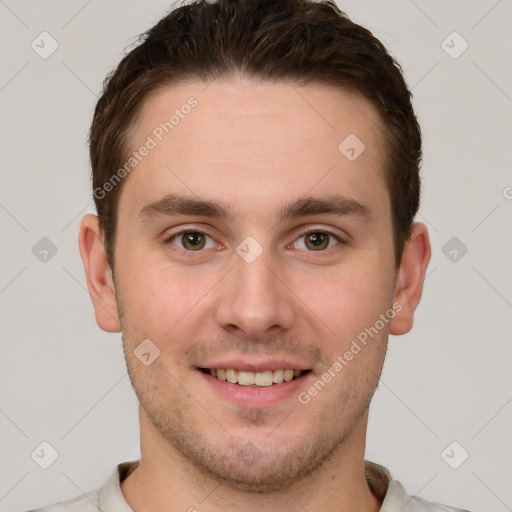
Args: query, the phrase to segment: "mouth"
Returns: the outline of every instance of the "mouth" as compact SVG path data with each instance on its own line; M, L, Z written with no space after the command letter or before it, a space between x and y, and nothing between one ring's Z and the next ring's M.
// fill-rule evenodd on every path
M311 370L283 369L270 370L255 372L239 370L231 368L226 369L212 368L197 368L203 373L216 379L240 386L257 388L264 387L270 387L297 379L311 372Z

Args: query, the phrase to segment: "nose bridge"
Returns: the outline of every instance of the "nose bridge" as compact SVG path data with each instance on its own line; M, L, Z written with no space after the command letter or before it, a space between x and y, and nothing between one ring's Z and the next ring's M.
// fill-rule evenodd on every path
M278 279L279 271L279 262L272 258L271 250L259 250L255 257L254 247L245 246L243 242L238 248L237 254L233 254L233 270L227 275L220 292L219 303L217 309L217 321L220 326L226 329L243 331L247 335L256 337L261 336L271 329L287 329L293 324L294 316L292 298L286 286ZM251 257L246 256L253 251ZM249 250L243 252L244 248Z

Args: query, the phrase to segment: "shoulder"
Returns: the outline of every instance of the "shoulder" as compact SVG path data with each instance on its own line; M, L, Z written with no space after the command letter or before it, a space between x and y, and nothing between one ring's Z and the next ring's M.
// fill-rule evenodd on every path
M470 512L469 510L456 508L437 503L431 502L416 496L407 496L410 500L406 509L403 509L409 512Z
M91 491L83 495L40 508L31 510L26 512L98 512L99 508L98 492L96 489L95 491Z
M471 512L467 510L453 507L434 502L431 502L417 496L411 496L407 495L401 483L396 480L392 480L389 485L388 492L380 512L393 512L397 511L406 512Z
M108 478L100 488L89 491L73 498L40 508L31 510L26 512L96 512L100 511L109 512L113 511L118 512L133 512L125 500L120 487L120 483L138 466L139 460L119 463L113 470Z

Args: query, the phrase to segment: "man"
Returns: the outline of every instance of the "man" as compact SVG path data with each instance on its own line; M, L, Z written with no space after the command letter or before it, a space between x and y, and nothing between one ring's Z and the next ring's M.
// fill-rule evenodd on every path
M99 216L87 215L81 222L79 244L98 325L107 332L122 332L128 372L140 404L141 460L119 464L101 489L40 511L184 511L277 510L398 512L456 510L408 496L385 468L364 459L368 409L382 370L389 334L404 334L412 328L414 312L420 300L431 249L425 225L413 221L419 205L420 132L400 69L372 33L352 22L330 2L223 0L198 2L175 9L153 27L108 78L96 108L90 134L93 191Z

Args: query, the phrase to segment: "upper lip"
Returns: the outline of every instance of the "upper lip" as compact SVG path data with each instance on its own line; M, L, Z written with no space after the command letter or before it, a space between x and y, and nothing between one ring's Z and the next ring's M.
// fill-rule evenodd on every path
M303 364L295 362L283 360L269 360L257 362L249 362L246 360L237 360L233 359L231 360L227 360L216 362L210 362L198 365L198 368L217 369L234 369L249 372L255 372L272 371L281 369L308 370L312 368Z

